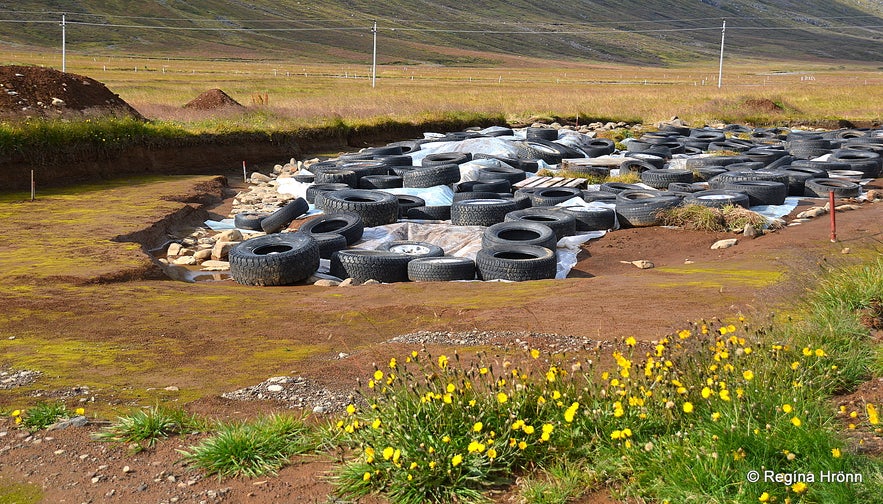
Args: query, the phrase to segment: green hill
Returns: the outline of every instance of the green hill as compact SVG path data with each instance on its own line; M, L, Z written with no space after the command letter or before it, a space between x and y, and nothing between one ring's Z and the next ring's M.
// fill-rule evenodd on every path
M67 51L92 55L126 54L163 58L278 59L312 62L367 62L371 60L373 20L378 22L378 61L383 64L492 64L512 57L663 65L716 58L720 47L721 21L727 20L726 43L728 56L744 58L858 61L876 63L883 61L883 3L858 0L776 0L655 0L636 2L575 0L552 2L529 0L490 1L430 0L322 0L204 0L193 2L166 0L138 2L115 0L22 0L0 3L0 44L13 48L60 48L62 8L66 11Z

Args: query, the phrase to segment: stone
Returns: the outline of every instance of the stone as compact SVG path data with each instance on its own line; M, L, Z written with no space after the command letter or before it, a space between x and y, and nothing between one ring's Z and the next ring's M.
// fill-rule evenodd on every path
M875 201L878 199L883 199L883 192L879 191L880 190L871 189L871 190L866 191L865 196L868 201Z
M82 427L88 424L88 418L82 415L78 415L71 418L60 421L47 427L47 430L61 430L66 429L70 427Z
M223 260L227 258L229 253L230 249L240 242L217 241L213 247L211 257L215 260Z
M172 257L181 255L181 250L183 249L183 245L179 243L173 243L168 246L167 252L167 256Z
M222 232L215 236L215 242L237 242L243 240L243 235L239 229L229 229Z
M315 406L312 411L317 414L321 414L326 412L326 408L322 406Z
M646 260L637 260L635 261L620 261L621 263L626 264L630 264L640 269L651 269L656 266L650 261Z
M762 231L756 228L748 222L743 229L742 235L749 238L755 238L758 236L762 235Z
M355 280L351 278L347 278L342 281L337 285L340 287L347 287L355 285L359 285L355 282Z
M849 204L843 204L845 205L840 205L835 207L836 212L837 211L844 211L857 210L861 208L859 205Z
M132 471L130 467L130 466L127 465L123 467L122 470L123 473L129 473Z
M230 264L228 261L212 260L208 260L201 264L203 271L228 271L230 268Z
M272 384L272 385L267 386L267 391L272 392L280 392L284 390L284 387L280 385L276 384Z
M253 172L250 177L250 181L253 183L265 183L270 181L271 179L269 176L262 174L258 172Z
M194 265L198 262L194 256L183 256L176 258L173 262L174 265L186 266L190 265Z
M273 172L276 174L280 174L283 170L283 165L279 164L275 164L277 165L274 165Z
M193 256L197 261L205 261L211 258L212 252L212 247L196 251Z
M362 283L362 285L369 285L380 284L381 282L377 280L373 279L369 279Z
M323 287L333 287L338 286L341 282L335 280L325 279L319 279L314 282L313 281L313 285Z
M827 208L823 207L813 207L809 209L799 213L797 216L798 219L808 219L815 218L819 217L828 213Z
M851 249L847 247L845 249L844 247L841 251L842 254L849 254L851 253Z
M174 392L179 391L179 387L175 386L168 386L163 389L166 391L172 391Z
M711 249L716 250L730 248L738 243L738 239L734 238L726 239L720 240L711 245Z
M66 105L65 101L59 98L53 97L51 99L51 104L54 106L60 107L64 107Z

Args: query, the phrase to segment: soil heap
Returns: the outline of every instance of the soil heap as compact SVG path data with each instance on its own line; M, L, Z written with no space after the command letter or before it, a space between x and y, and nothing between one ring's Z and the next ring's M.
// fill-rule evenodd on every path
M79 116L100 116L131 117L144 120L142 115L116 94L112 93L104 84L88 77L71 73L64 73L50 68L31 66L8 65L0 67L0 118L46 117L51 118Z
M241 108L243 106L220 89L211 89L204 92L191 101L184 105L184 108L190 108L198 110L209 110L227 107L232 107Z

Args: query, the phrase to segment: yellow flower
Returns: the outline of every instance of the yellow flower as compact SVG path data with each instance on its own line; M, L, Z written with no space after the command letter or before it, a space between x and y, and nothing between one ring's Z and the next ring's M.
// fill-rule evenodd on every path
M736 331L736 327L733 325L731 324L727 326L727 331L731 333Z
M823 349L819 348L814 351L816 357L824 357L826 354Z
M507 402L508 400L508 395L504 392L500 392L496 394L496 399L499 404L503 404Z
M374 379L378 381L382 379L384 375L384 374L382 371L378 370L376 370L373 375Z
M481 367L479 370L480 375L484 375L488 373L489 371L490 370L486 367Z
M452 467L456 467L462 463L463 459L462 455L458 454L452 457L451 462Z
M443 435L442 442L445 443L449 443L451 440L450 436L445 435L444 437Z
M554 425L550 424L544 424L542 427L542 432L545 434L550 434L554 429Z
M531 349L533 350L530 350L530 354L533 359L537 359L538 358L540 354L539 350L535 349Z
M795 416L796 417L792 417L791 422L795 427L800 427L802 423L800 419L799 418Z
M401 451L398 449L396 449L393 454L392 459L394 463L398 464L398 462L400 459L401 455Z
M527 444L525 441L522 441L518 442L518 447L520 450L524 450L527 448Z
M551 383L556 381L557 371L556 367L552 367L546 374L546 380Z
M795 493L800 494L806 491L807 487L807 485L803 482L797 482L791 486L791 488Z
M552 396L553 400L557 400L561 398L561 395L559 391L556 390L552 392Z
M784 404L782 407L782 411L785 413L791 413L793 410L792 406L789 404Z
M20 417L21 415L21 410L17 409L13 411L11 415L13 417Z
M418 352L416 351L412 351L411 353L411 357L416 359L418 356Z
M701 395L704 399L708 399L713 393L711 389L708 387L703 387L702 392L701 390Z
M870 403L866 403L866 411L868 416L868 420L870 424L875 425L879 424L879 418L878 413L874 405Z
M790 364L791 369L796 371L799 367L801 362L795 361Z
M694 408L691 402L685 402L683 405L683 410L685 413L689 413L693 412Z
M485 445L477 441L473 441L468 445L468 449L467 447L469 453L482 453L485 449Z
M365 481L369 481L371 478L371 473L369 472L365 472L363 475L363 480Z
M395 358L394 357L390 359L389 364L389 368L391 369L395 369L397 366L397 362Z
M568 423L572 423L575 415L579 407L579 402L575 402L564 412L564 418Z
M387 447L383 450L382 455L385 460L389 460L393 457L395 450L391 447Z
M535 432L535 428L533 426L529 425L524 425L522 429L524 433L529 435L534 433Z
M516 430L522 429L520 428L525 425L523 420L517 420L512 424L511 429L514 430L518 431Z
M430 469L434 469L435 468L437 464L436 461L430 461L429 463L429 467Z
M492 460L495 458L496 458L497 454L496 450L493 448L489 448L491 449L488 449L486 454L488 458Z
M75 409L75 414L81 416L85 414L85 409L81 407Z
M691 332L686 329L682 329L684 330L679 331L678 335L680 339L687 339L691 336Z
M743 373L743 377L746 381L750 381L754 378L754 374L753 371L749 370L745 370Z
M730 397L729 391L726 389L724 389L719 392L719 397L723 400L728 402L731 400Z
M759 502L765 503L770 501L770 495L767 493L769 492L763 492L759 498L758 497Z
M448 358L444 355L440 355L438 358L438 364L440 368L444 369L447 367L448 363Z
M831 452L833 457L836 458L840 458L842 454L841 455L841 450L837 448L832 448Z
M807 347L804 347L802 350L803 355L807 357L811 356L813 354L811 349Z
M355 412L355 407L353 404L349 404L346 409L346 412L351 415L353 415Z
M442 398L444 403L448 404L452 404L452 395L449 393L447 393L442 396Z
M476 422L473 426L473 431L477 433L482 431L483 427L483 423L479 421L480 422Z
M377 429L379 429L382 423L381 419L377 418L372 423L372 428Z
M614 430L611 434L611 439L616 440L621 439L622 437L622 431L620 430Z
M634 337L630 336L625 340L625 344L630 347L634 347L636 345L636 341Z
M713 412L711 416L711 417L713 421L717 421L720 419L721 415L719 412Z
M417 462L412 462L409 467L409 470L413 470L417 468L418 466Z

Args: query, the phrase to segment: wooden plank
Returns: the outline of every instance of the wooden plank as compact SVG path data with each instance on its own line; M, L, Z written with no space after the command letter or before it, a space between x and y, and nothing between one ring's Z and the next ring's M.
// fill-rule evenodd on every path
M516 189L529 188L563 187L580 187L586 185L586 180L581 178L549 177L532 177L513 184Z

